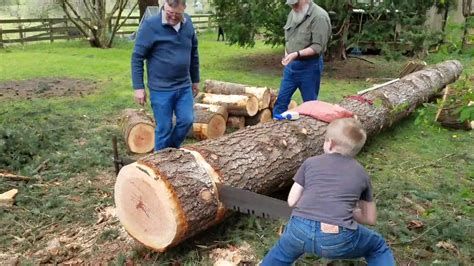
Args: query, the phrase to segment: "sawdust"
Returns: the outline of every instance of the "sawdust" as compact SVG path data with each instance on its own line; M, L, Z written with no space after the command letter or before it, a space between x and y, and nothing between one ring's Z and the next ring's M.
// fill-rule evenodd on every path
M210 251L209 256L214 266L222 266L245 265L256 265L256 259L251 250L251 246L247 243L245 241L242 245L238 246L234 246L229 244L226 248L217 248Z

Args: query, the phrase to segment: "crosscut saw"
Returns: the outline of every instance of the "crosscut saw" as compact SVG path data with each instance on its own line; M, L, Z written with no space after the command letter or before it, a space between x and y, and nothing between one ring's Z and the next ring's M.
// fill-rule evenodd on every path
M219 201L223 203L225 208L246 214L268 219L282 219L287 220L290 218L292 210L288 205L286 201L281 200L247 190L237 188L220 183L216 183L219 197ZM124 158L119 157L116 137L113 137L113 161L115 170L117 175L122 167L135 162L132 159L123 157Z

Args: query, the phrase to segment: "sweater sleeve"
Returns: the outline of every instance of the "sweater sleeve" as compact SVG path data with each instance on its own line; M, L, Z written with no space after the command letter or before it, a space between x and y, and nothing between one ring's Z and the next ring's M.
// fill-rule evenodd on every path
M147 56L153 45L152 39L153 31L150 24L145 20L139 29L136 37L135 44L131 59L131 69L133 88L136 89L145 89L144 80L144 62L147 58Z
M192 83L196 83L200 82L199 60L198 47L198 41L196 35L196 34L193 35L192 46L191 55L190 74Z

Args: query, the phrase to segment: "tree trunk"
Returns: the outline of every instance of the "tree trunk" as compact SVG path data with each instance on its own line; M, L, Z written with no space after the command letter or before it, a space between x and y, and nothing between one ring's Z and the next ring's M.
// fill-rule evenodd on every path
M245 124L246 126L250 126L255 125L260 123L264 123L272 120L272 111L269 109L265 109L260 111L255 116L251 117L245 117Z
M148 6L159 6L158 1L159 0L139 0L139 5L140 21L141 21L143 17Z
M245 117L241 116L229 116L227 122L227 127L237 129L241 129L245 127Z
M229 114L236 116L254 116L258 111L258 101L256 97L252 95L222 95L206 93L200 93L195 98L196 102L200 103L209 104L220 105L226 107Z
M226 82L210 80L205 80L205 87L204 91L208 93L228 95L244 95L251 94L258 98L259 104L259 110L261 110L269 107L271 95L270 93L270 89L266 88L258 87L254 87L246 85Z
M143 110L129 109L125 109L122 113L119 120L119 127L121 128L122 132L126 145L128 151L130 152L139 154L148 153L152 151L154 147L154 133L155 123L152 117L151 117Z
M226 130L226 121L223 115L219 113L213 112L209 110L200 110L195 108L194 115L195 116L193 125L192 129L193 137L199 140L210 139L215 139L220 137L224 135Z
M167 149L143 158L138 161L123 168L118 175L115 187L115 201L117 208L117 215L127 231L138 241L155 250L162 251L181 242L185 239L200 232L224 219L225 210L219 201L215 183L218 182L263 194L268 194L291 184L291 180L296 171L306 158L323 153L323 144L327 123L304 116L295 121L276 121L262 124L240 130L215 140L208 140L179 149ZM410 74L396 82L362 95L376 103L372 105L356 99L346 98L338 104L356 114L370 137L410 114L414 108L435 95L441 89L458 78L462 71L462 65L457 61L448 61L432 67Z

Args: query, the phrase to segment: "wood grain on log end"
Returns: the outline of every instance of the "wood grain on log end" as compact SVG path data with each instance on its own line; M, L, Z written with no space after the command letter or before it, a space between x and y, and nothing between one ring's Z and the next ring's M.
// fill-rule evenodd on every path
M153 151L154 145L154 127L148 124L141 123L136 125L130 130L128 142L129 146L131 152L140 154L147 153Z
M257 98L258 97L253 96L249 96L249 98L247 102L246 109L248 116L252 116L256 115L259 110L259 102Z
M117 178L115 186L115 202L117 210L117 216L128 233L144 245L152 249L162 252L186 231L187 225L181 208L172 187L167 183L165 178L155 174L154 170L144 165L135 162L122 168Z

